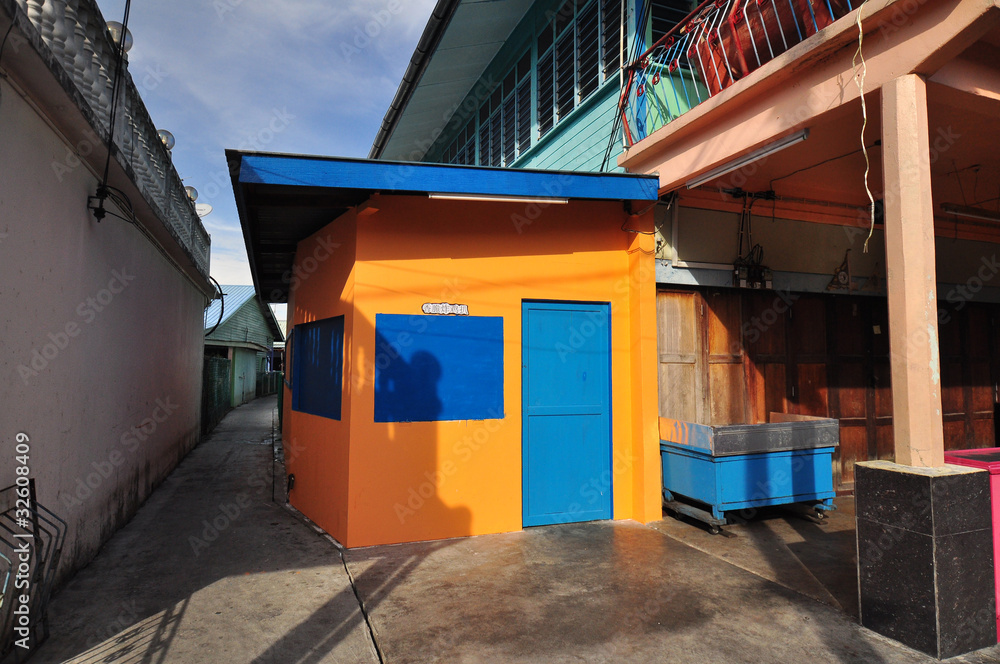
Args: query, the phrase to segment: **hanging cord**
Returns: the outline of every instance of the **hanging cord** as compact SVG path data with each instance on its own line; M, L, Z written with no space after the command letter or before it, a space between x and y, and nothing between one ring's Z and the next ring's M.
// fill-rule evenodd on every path
M214 284L218 291L220 302L220 310L217 322L215 324L211 330L205 334L205 338L211 336L217 329L221 323L224 315L224 294L221 286L217 280L213 277L209 276L210 281Z
M870 229L863 246L864 253L868 253L869 242L874 232L876 211L875 200L869 185L870 163L868 148L865 142L865 134L868 118L864 87L867 68L863 53L863 39L864 35L862 23L863 9L867 0L859 6L856 20L858 29L858 48L852 60L852 64L855 74L855 81L858 86L863 116L863 124L861 132L861 143L866 165L864 176L865 189L870 203ZM861 67L858 73L858 64L859 58Z
M108 213L104 207L104 201L112 195L108 184L110 163L114 142L114 130L117 117L118 98L121 92L123 78L125 45L130 12L131 0L126 0L121 32L117 46L116 68L112 88L112 93L107 142L107 152L102 181L97 190L98 206L94 211L95 218L99 221ZM131 212L131 206L129 202L128 210L122 207L123 211ZM123 192L119 192L127 202L128 198ZM118 200L112 197L113 201L121 207Z

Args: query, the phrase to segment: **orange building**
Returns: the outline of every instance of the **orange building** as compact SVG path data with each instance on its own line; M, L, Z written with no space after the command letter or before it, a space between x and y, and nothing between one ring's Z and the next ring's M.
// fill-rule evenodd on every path
M523 171L229 152L229 160L255 284L267 302L288 301L289 331L283 433L291 503L348 547L514 531L525 526L609 518L649 521L661 518L654 269L651 204L658 198L656 177Z

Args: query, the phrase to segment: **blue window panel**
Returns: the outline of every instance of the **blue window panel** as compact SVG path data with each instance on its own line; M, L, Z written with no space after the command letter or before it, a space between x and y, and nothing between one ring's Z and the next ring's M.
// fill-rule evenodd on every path
M376 314L376 336L374 418L378 422L446 421L500 419L504 417L503 386L503 318L494 317Z
M337 420L341 420L344 352L344 315L295 326L295 344L293 352L292 406L293 410Z

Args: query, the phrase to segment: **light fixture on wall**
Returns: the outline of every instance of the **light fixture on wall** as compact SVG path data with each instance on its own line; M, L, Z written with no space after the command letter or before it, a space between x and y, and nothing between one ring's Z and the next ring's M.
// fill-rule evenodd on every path
M702 175L687 181L686 188L692 189L750 164L807 139L811 130L807 128L785 137L709 171Z
M940 205L943 212L959 217L1000 223L1000 212L991 211L980 208L947 203Z
M428 193L428 198L436 200L450 200L484 202L497 202L534 204L567 204L570 200L566 198L542 197L530 197L495 195L485 195L454 193Z

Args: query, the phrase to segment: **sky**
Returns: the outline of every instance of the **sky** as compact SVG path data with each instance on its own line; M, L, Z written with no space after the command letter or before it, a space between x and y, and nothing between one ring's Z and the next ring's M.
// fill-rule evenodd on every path
M199 201L215 208L203 221L212 238L211 273L221 284L253 284L224 153L227 148L365 158L435 3L431 0L173 0L152 2L137 0L131 3L129 26L135 43L128 55L130 73L157 128L169 130L177 139L171 158L182 180L199 191ZM125 0L97 0L106 21L123 21ZM283 305L275 310L280 319L285 314Z

